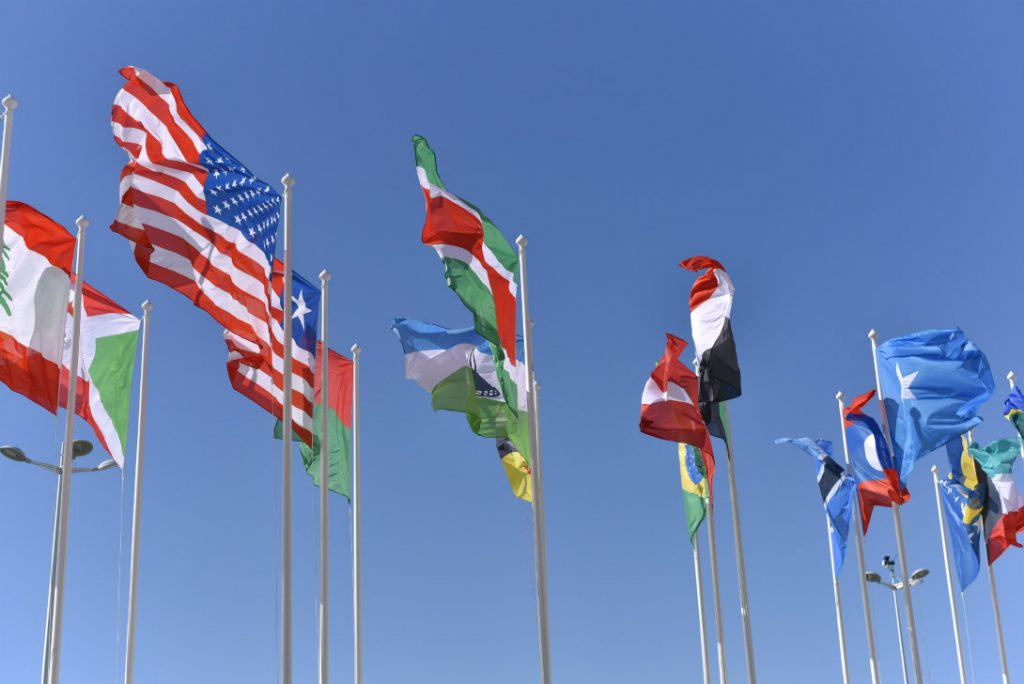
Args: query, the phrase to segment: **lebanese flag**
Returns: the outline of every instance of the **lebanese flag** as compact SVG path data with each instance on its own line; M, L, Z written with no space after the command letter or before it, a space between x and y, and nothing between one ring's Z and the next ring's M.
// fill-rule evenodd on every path
M678 358L688 343L666 332L667 343L665 353L656 366L645 386L642 397L640 428L641 432L664 440L691 445L699 449L704 457L708 482L712 481L714 470L714 458L709 434L697 405L698 385L697 376Z
M698 256L683 260L679 266L694 272L705 271L694 283L691 289L690 304L692 333L698 361L698 371L700 375L699 393L700 403L719 403L739 397L741 393L740 372L735 344L731 328L730 317L735 289L732 282L721 263L708 257Z

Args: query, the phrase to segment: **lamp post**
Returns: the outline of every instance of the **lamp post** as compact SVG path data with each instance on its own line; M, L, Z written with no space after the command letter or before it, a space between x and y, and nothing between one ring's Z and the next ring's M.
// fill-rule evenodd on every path
M911 573L908 583L896 578L895 561L889 556L883 556L882 566L890 572L891 582L885 582L877 572L865 572L866 581L884 586L892 591L902 669L904 684L909 684L909 679L906 660L898 600L897 595L899 591L909 586L914 586L922 582L929 573L928 569L918 569Z

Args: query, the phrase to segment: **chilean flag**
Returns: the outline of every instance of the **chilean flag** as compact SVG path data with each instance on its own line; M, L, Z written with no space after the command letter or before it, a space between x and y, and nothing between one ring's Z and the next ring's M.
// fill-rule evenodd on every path
M691 325L700 378L700 403L718 403L737 398L741 393L740 372L735 344L730 323L731 310L735 289L732 282L721 263L708 257L696 256L682 261L679 266L694 272L705 271L693 284L690 295Z
M705 462L708 483L712 481L714 469L714 459L709 434L697 405L698 385L697 375L678 359L687 342L666 332L667 343L665 353L656 366L644 388L642 398L640 428L641 432L664 440L692 445L701 451Z
M863 531L867 532L873 508L878 505L891 507L893 503L900 505L909 500L910 494L900 478L900 469L888 448L882 432L875 420L862 412L863 407L875 396L873 390L856 398L844 412L845 432L853 471L857 482Z

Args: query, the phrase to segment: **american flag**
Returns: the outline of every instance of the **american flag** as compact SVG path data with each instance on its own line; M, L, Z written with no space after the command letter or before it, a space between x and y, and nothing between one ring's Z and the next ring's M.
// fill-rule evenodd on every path
M146 275L182 293L224 326L229 348L228 370L234 387L279 418L283 411L282 286L271 287L281 200L279 194L212 139L188 110L176 85L159 80L144 70L127 66L119 72L127 81L114 99L111 122L115 140L130 156L120 178L121 205L111 229L132 241L136 260ZM294 401L293 426L304 442L311 443L314 361L299 344L293 344L293 395L302 401Z

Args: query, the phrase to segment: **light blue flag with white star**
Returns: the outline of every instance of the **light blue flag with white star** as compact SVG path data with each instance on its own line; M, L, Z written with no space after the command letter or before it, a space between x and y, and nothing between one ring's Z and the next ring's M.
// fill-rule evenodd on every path
M994 392L994 381L985 354L971 342L960 328L923 331L889 340L878 348L879 373L885 400L886 416L897 462L902 464L901 476L904 481L917 460L975 427L983 420L977 416L978 409Z

